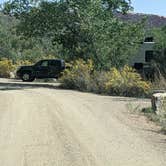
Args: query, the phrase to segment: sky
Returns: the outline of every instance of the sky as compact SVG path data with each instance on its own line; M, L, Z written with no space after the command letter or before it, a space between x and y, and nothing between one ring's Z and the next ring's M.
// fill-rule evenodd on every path
M162 16L165 16L166 18L166 0L131 0L132 4L132 5L134 8L134 13L139 13L154 14Z
M162 16L165 16L166 18L166 0L130 0L132 1L132 5L134 8L134 13L139 13L154 14ZM6 0L0 0L0 4L1 3L5 1L8 1Z

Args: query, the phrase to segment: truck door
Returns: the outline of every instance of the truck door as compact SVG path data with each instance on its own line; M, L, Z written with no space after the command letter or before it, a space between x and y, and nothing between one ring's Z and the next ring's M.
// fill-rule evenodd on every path
M50 77L54 78L58 76L60 74L61 70L61 61L59 60L51 60L50 62L49 60L50 73Z
M49 62L48 60L44 60L40 61L36 66L35 64L35 69L36 77L39 78L48 78L49 76L49 64L48 66Z

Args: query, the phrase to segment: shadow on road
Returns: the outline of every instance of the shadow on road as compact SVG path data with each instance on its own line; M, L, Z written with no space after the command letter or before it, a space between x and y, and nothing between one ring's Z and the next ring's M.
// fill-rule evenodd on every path
M39 82L23 82L19 80L12 80L8 81L0 81L0 91L11 90L29 89L36 88L45 88L56 89L60 89L59 85L61 84L59 83L45 83L41 82L43 83Z

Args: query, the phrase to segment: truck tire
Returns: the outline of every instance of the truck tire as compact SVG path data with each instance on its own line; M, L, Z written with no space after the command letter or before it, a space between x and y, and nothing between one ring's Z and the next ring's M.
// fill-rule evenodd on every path
M32 74L28 72L24 72L21 77L21 79L25 82L30 82L34 81L35 78L30 75Z

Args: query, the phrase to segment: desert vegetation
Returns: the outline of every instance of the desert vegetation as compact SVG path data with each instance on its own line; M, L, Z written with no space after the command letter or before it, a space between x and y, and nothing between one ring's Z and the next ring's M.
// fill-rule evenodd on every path
M97 71L95 70L93 62L89 59L87 63L83 60L82 59L74 61L70 64L68 69L66 69L61 79L60 80L62 84L61 86L64 88L75 89L83 91L87 91L91 92L107 94L112 95L129 96L142 97L146 97L150 95L151 89L151 83L144 81L143 80L139 74L132 68L128 66L124 66L123 68L119 69L118 69L114 67L107 71Z
M141 110L142 113L146 116L147 116L148 119L152 121L161 126L161 132L164 134L166 134L166 116L164 116L164 117L157 114L156 114L155 110L153 110L150 106L149 108L145 108ZM165 109L166 111L166 108Z
M165 27L160 28L160 27L149 30L146 23L146 19L143 18L135 22L125 21L116 17L119 14L124 15L133 9L132 8L130 0L102 0L86 1L68 0L54 1L10 0L1 5L0 18L0 77L9 77L10 73L16 70L17 66L24 64L31 64L41 59L56 58L64 59L71 66L64 72L64 76L61 78L62 86L66 88L70 88L85 91L90 91L98 93L106 93L112 95L135 96L148 96L151 92L151 87L155 88L148 81L144 81L138 73L133 69L127 66L130 60L138 50L147 33L153 34L156 42L155 48L158 59L156 61L159 69L164 79L165 75L165 70L164 65L166 61L165 58L166 49Z

